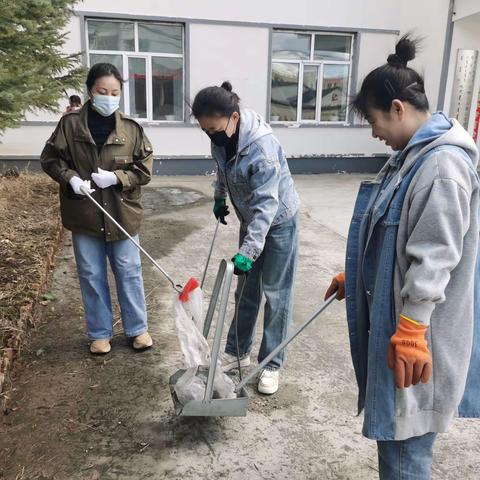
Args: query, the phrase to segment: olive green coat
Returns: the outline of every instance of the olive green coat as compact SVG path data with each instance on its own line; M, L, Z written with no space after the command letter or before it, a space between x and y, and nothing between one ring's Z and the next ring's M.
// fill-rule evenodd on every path
M90 102L87 102L80 111L71 113L62 117L52 135L47 142L41 155L41 164L43 169L49 176L60 184L60 201L62 221L65 227L73 232L102 237L109 241L124 239L125 235L85 196L75 194L68 181L75 175L84 180L91 180L91 174L97 171L98 167L115 173L119 181L117 185L101 190L92 180L91 184L95 191L92 195L132 236L138 233L143 216L143 210L140 202L141 192L141 185L146 185L151 179L153 160L152 147L141 126L117 110L115 114L116 126L100 150L95 144L87 124L88 110Z

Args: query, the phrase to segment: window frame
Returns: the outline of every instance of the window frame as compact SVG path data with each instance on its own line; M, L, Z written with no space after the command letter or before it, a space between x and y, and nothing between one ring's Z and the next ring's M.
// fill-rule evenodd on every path
M90 59L90 54L105 55L122 55L123 70L121 74L126 81L122 92L125 114L130 117L130 89L128 83L129 76L128 67L128 58L142 58L146 59L146 75L147 79L146 84L147 117L132 117L138 122L152 124L182 124L187 123L187 116L185 107L186 91L186 24L177 22L172 22L141 20L126 20L117 18L91 17L86 17L84 24L85 46L87 67L91 68ZM181 119L177 120L157 120L153 119L152 59L157 57L162 58L173 58L182 59L182 105L181 109L182 115ZM88 25L90 21L110 22L111 23L134 23L134 51L118 50L100 50L90 49ZM138 24L150 24L181 27L182 35L182 54L152 52L144 52L139 50Z
M320 30L284 29L275 27L269 30L271 36L269 58L270 63L269 68L269 93L267 113L269 124L280 126L300 126L304 125L315 126L346 126L350 125L350 106L348 100L351 91L354 72L357 60L354 55L356 46L357 32L347 32L331 30ZM274 63L297 64L299 68L297 106L297 114L295 120L272 120L272 67ZM345 113L345 120L339 121L322 121L321 118L322 107L321 103L322 99L324 69L325 65L347 65L349 69L346 94L347 98L347 103ZM311 36L310 45L310 58L305 60L301 59L289 59L275 58L273 50L273 35L276 33L290 33ZM345 36L351 38L350 49L350 59L347 61L333 60L314 60L315 35L334 36ZM304 66L318 66L317 81L316 112L314 120L302 120Z

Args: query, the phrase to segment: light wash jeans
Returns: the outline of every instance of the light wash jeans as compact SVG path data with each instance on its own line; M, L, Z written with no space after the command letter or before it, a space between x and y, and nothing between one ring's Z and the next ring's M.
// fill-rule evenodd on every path
M73 245L84 306L88 335L92 340L101 339L110 339L113 335L113 320L111 299L107 273L107 256L115 278L124 332L127 337L135 337L147 331L147 317L141 266L140 252L128 239L111 242L106 242L104 238L76 233L72 233ZM138 234L134 237L138 242Z
M431 475L433 446L437 433L428 433L422 436L416 437L401 441L378 441L379 475L380 480L431 480Z
M256 322L263 293L266 298L264 317L264 328L263 337L258 357L259 363L269 355L286 337L292 320L294 279L296 271L298 252L298 214L285 223L271 227L267 235L265 246L262 253L254 263L247 276L239 276L235 297L237 305L240 293L245 282L243 294L238 309L238 340L240 357L251 351L255 333ZM233 320L229 330L225 352L236 356L236 334L235 321ZM265 367L270 370L277 370L282 366L285 355L285 350L276 355ZM240 245L245 234L240 232Z

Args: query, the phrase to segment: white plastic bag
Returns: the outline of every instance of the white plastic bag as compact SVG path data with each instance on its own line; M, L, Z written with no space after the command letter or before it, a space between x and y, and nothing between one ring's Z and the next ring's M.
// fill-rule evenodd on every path
M223 398L232 399L237 397L235 390L235 385L232 379L222 371L222 366L220 360L218 360L216 369L215 373L214 386L214 392L216 398Z
M175 386L175 390L178 400L184 405L188 402L193 400L200 401L204 399L206 387L205 382L200 377L196 376L197 371L197 367L193 367L186 370L184 374L179 378Z
M209 346L198 325L197 321L192 320L193 315L190 309L184 309L189 306L189 302L183 302L176 298L174 306L176 318L176 325L177 335L184 358L184 367L187 368L202 366L208 366L210 362L210 351ZM197 296L203 296L199 287Z
M191 279L187 283L181 295L175 300L176 328L181 350L184 357L184 366L187 370L177 382L175 389L178 399L185 404L181 399L188 401L193 399L200 400L204 398L206 380L211 357L209 346L203 334L204 317L203 312L203 295L197 280ZM219 398L236 398L234 382L222 370L221 363L218 359L214 382L214 397ZM203 371L198 376L198 367Z

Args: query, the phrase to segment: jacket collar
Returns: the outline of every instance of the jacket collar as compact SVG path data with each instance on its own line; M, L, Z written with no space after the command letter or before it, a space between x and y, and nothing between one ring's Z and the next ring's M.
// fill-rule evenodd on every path
M79 113L79 122L77 123L74 135L75 140L95 144L88 126L88 112L91 104L90 100L84 104ZM105 144L109 144L122 145L126 143L126 135L124 122L128 117L118 110L115 113L115 128L108 137Z

